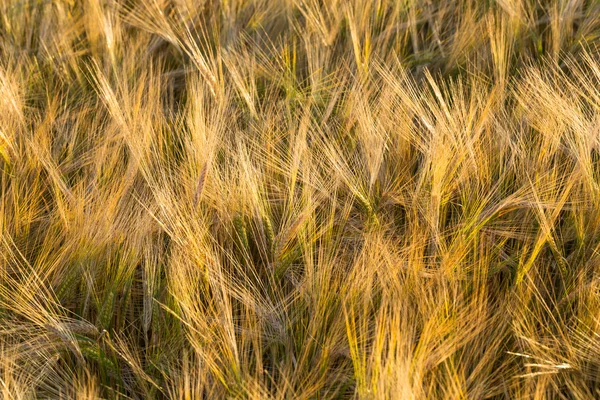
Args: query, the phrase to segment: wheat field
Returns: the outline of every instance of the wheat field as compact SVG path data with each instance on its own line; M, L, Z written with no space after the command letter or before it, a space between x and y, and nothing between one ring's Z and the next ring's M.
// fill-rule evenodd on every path
M585 0L0 0L0 391L2 399L581 399L600 398L600 50L600 1Z

